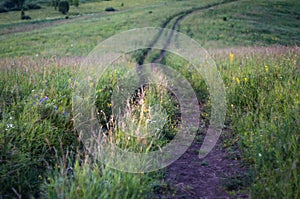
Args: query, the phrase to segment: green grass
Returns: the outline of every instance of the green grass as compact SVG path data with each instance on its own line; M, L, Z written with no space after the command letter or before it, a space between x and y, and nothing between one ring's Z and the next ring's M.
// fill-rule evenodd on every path
M89 158L78 140L78 132L74 129L71 100L75 74L82 56L86 55L101 41L119 32L134 28L151 26L160 27L168 17L182 11L219 1L156 1L126 1L121 8L122 0L82 3L78 9L71 7L70 13L72 21L64 20L60 14L47 7L40 10L26 11L34 20L25 22L19 20L19 12L0 13L0 33L4 32L11 28L21 32L1 35L0 59L0 171L1 197L17 197L19 193L22 197L72 198L88 198L95 195L104 198L152 198L162 173L128 174L110 169ZM245 0L232 3L201 12L195 12L183 19L180 24L179 30L191 36L212 53L225 83L228 103L228 111L226 124L234 131L224 143L228 148L237 143L242 152L242 160L249 165L254 176L248 189L252 198L298 198L300 194L299 120L299 60L299 48L282 46L238 48L235 46L299 45L299 1L251 1ZM174 56L169 56L163 61L177 70L190 80L201 102L206 103L202 115L204 121L208 122L210 106L208 92L204 81L193 73L184 61ZM99 99L98 107L110 112L106 96L110 97L110 93L104 93ZM163 105L175 114L174 102L169 103L170 97L167 93L162 100ZM139 141L132 139L129 149L140 149ZM103 9L110 6L117 8L121 12L107 13ZM108 76L99 86L114 84L113 79ZM45 25L38 29L23 31L25 27L31 27L35 24ZM154 91L149 97L147 103L151 104L156 96ZM57 23L46 25L51 20L46 18L58 18ZM171 119L166 133L172 133ZM118 141L128 148L125 138ZM155 144L165 144L166 140ZM124 136L120 131L118 136ZM83 17L76 17L77 13Z
M300 115L299 106L299 92L300 88L299 71L300 52L299 47L277 47L261 47L235 48L220 50L212 50L211 52L214 57L220 72L223 78L227 94L228 109L226 123L233 131L225 135L224 146L233 151L237 144L242 152L242 161L251 167L249 173L250 177L244 178L243 186L251 182L249 189L250 196L254 198L295 198L299 197L300 184L299 179L300 172L299 165L300 155L299 151L300 143L300 137L298 132ZM175 56L169 56L165 59L165 63L176 68L190 81L197 93L199 98L204 100L206 106L209 106L209 99L204 81L194 76L195 72L194 73L187 70L188 66L184 60ZM210 112L204 108L201 116L205 119ZM229 184L231 180L227 179Z
M140 4L140 8L136 8L124 12L104 14L104 16L100 15L91 16L86 18L81 18L71 23L63 24L59 24L28 32L22 32L14 34L0 36L0 40L3 41L0 50L0 57L4 57L8 56L13 57L23 55L28 55L51 56L54 54L58 56L82 56L86 55L102 40L119 32L134 28L149 27L159 27L167 17L176 13L184 9L190 9L193 5L194 7L208 4L207 2L203 3L195 2L184 2L178 1L176 4L171 1L162 6L161 3L156 3L150 7ZM148 12L152 10L152 14ZM167 7L167 12L164 11Z
M59 60L53 57L49 65L49 59L30 59L26 58L10 59L2 59L1 64L1 102L1 135L0 139L1 143L1 195L5 197L14 197L18 195L25 197L34 197L59 198L63 197L80 198L91 198L91 196L99 196L99 198L151 198L153 186L157 184L160 173L131 174L111 169L89 157L83 147L73 123L71 100L75 74L78 62L74 60ZM136 151L144 150L152 146L152 142L145 145L133 138L123 147ZM114 140L119 143L121 148L124 142L128 141L127 136L116 129L107 129L113 133ZM71 167L73 179L69 177ZM105 111L111 108L105 104ZM106 82L111 80L108 75Z
M296 198L300 196L299 167L299 147L300 139L298 131L299 127L299 57L299 48L286 49L282 48L253 49L258 53L252 53L244 50L242 55L237 55L231 63L228 58L217 60L227 88L228 110L228 117L231 127L234 131L234 135L242 151L244 161L249 162L256 175L254 181L251 186L250 193L253 198ZM239 48L232 52L238 54Z
M105 13L105 7L113 7L119 11L122 11L130 9L138 9L138 8L158 6L162 4L162 2L158 0L152 1L140 0L142 1L127 0L126 2L121 0L116 0L112 1L100 1L80 3L79 7L71 6L68 15L72 17L73 16L78 16L88 14L94 14ZM13 11L5 13L0 13L0 27L6 27L3 25L10 26L14 25L27 24L36 23L40 21L46 22L52 19L63 19L66 17L52 7L46 5L48 4L42 4L42 9L32 10L25 11L26 15L28 15L33 19L29 21L25 21L20 19L20 11ZM120 5L123 3L123 6Z
M286 1L278 0L270 2L271 1L251 1L245 0L235 2L202 12L196 12L186 18L183 22L179 30L198 40L205 48L221 48L235 46L272 45L276 44L287 45L299 45L300 38L298 33L300 28L299 23L300 17L300 13L299 11L300 5L299 1L292 0Z

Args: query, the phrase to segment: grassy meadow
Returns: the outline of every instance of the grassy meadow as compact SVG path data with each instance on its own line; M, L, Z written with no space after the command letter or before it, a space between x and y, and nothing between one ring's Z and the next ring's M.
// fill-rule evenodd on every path
M132 174L118 171L110 168L92 158L84 147L74 125L75 116L72 112L72 95L76 82L76 74L84 57L100 42L113 35L132 28L153 27L161 27L168 18L180 12L221 2L221 0L190 1L176 0L122 0L100 1L81 1L79 7L71 6L68 19L46 3L41 3L42 9L25 11L26 15L31 16L32 20L20 20L20 11L0 13L0 189L0 198L156 198L163 184L165 169L156 172ZM300 2L295 0L242 0L229 2L209 9L193 12L182 19L177 28L180 32L185 33L207 49L215 61L225 85L227 98L226 135L223 133L222 144L228 151L240 150L239 158L250 170L237 177L234 185L238 189L227 189L233 197L240 190L247 192L250 198L300 198L300 123L299 118L300 64ZM97 94L96 107L104 113L98 117L105 134L124 150L143 152L155 151L171 140L177 132L178 103L169 92L158 86L148 87L147 91L139 93L143 101L136 106L134 101L129 101L128 112L130 117L143 127L151 112L148 108L158 102L167 112L167 121L161 135L152 140L129 139L117 126L111 116L111 90L116 86L116 79L122 75L122 71L110 70L97 85ZM210 114L210 98L204 80L190 70L191 66L179 57L167 54L162 63L174 68L189 80L204 108L201 115L207 126ZM129 54L127 61L129 69L135 67L135 62ZM118 10L114 12L105 12L106 7L113 7ZM173 18L166 27L170 29L175 22Z

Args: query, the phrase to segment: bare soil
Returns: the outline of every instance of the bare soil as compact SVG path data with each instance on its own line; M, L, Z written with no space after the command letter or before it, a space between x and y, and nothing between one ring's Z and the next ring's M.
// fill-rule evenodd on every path
M167 167L167 171L164 180L165 187L162 187L157 194L158 198L164 198L181 199L185 198L192 199L207 199L248 198L248 194L243 190L238 190L244 187L241 185L239 180L231 180L244 175L248 169L241 161L239 158L239 153L236 149L233 153L229 153L226 149L222 148L222 141L219 140L218 144L214 148L205 158L199 160L199 150L201 146L201 141L195 140L188 150L176 161ZM242 181L247 179L239 179Z

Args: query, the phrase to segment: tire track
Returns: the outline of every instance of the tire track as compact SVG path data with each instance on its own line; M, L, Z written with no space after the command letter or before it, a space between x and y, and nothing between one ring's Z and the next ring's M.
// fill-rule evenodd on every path
M143 54L143 56L139 64L139 65L143 65L146 59L152 48L157 42L161 36L163 32L163 29L167 27L171 22L172 20L176 19L171 29L172 30L164 47L160 52L160 53L159 57L152 60L152 63L159 63L163 58L165 54L165 50L167 49L170 44L170 42L179 24L184 18L193 13L199 11L207 10L218 6L222 5L239 1L240 0L227 0L217 3L213 3L208 5L196 8L194 8L184 11L175 14L169 17L162 23L161 27L162 29L150 44L150 48L146 49Z
M222 147L222 143L219 141L212 151L207 156L201 160L198 157L198 151L203 141L203 137L200 141L195 140L185 154L169 166L167 168L166 176L164 179L167 188L163 188L156 193L157 198L170 198L175 199L188 198L192 199L207 198L248 198L248 193L239 193L238 189L235 196L228 194L221 185L224 180L244 173L248 169L243 166L239 160L234 160L230 158L231 155ZM187 16L195 12L210 9L222 5L239 1L237 0L229 0L212 4L202 7L192 9L178 13L170 17L162 24L161 28L165 28L175 19L174 23L172 26L170 35L169 35L165 45L160 52L159 56L150 62L153 63L152 67L156 67L156 64L161 62L165 55L167 49L170 44L174 34L180 23ZM144 63L152 48L160 38L163 32L162 29L153 40L149 48L144 51L143 57L141 63L138 64L137 69L139 75L139 71Z

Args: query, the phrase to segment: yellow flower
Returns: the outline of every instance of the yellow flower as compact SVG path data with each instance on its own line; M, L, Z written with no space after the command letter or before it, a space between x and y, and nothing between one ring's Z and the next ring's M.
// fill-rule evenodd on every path
M248 78L246 76L244 79L245 82L248 82Z
M237 76L236 79L236 80L238 84L240 84L240 80Z
M109 103L108 102L107 107L112 107L112 105L113 104Z
M265 65L265 69L267 73L269 69L267 65Z
M229 54L230 62L232 63L234 60L234 54L232 52Z

